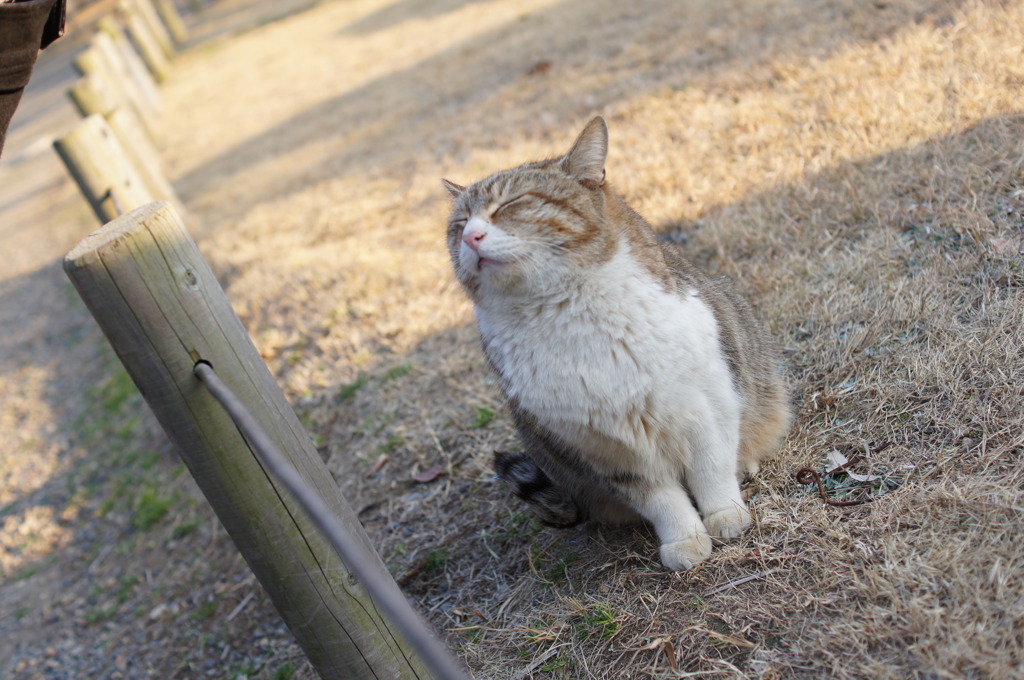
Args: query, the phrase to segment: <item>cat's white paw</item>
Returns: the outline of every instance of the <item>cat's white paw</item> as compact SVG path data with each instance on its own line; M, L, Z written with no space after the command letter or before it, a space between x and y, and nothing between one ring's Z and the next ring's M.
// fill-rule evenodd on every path
M710 536L716 541L727 542L738 538L751 522L751 515L743 505L737 505L714 513L705 518L704 522Z
M692 568L704 560L711 554L712 546L710 538L707 534L698 534L685 540L661 545L660 550L661 561L666 568L675 571L686 570Z

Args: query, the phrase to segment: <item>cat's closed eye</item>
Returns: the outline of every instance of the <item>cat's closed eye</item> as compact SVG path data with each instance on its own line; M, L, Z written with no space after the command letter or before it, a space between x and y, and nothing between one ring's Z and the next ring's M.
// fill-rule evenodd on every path
M495 209L492 215L493 219L497 219L501 216L502 212L506 212L518 206L522 206L525 201L531 198L531 194L523 194L505 201Z

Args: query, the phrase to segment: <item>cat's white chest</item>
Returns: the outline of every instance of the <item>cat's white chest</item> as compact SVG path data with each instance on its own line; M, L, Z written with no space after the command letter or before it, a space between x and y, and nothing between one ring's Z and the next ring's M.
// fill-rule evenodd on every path
M682 296L666 291L624 248L573 290L531 300L487 300L477 306L478 321L488 356L503 377L508 395L549 429L580 447L623 447L637 453L652 453L710 416L709 409L737 410L737 401L719 344L715 318L710 308L695 294Z

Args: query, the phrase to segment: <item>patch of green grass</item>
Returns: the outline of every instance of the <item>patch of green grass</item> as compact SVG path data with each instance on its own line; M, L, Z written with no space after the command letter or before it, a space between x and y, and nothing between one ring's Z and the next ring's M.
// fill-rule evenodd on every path
M112 603L107 605L94 607L87 611L84 617L86 623L91 624L101 623L114 617L117 611L117 606Z
M97 512L102 517L118 506L124 507L129 506L134 510L140 503L135 493L138 488L143 482L142 474L133 465L132 457L128 456L121 465L123 469L111 483L112 487L108 483L109 493L99 507ZM155 487L152 482L143 487L143 495L147 490L154 493Z
M438 575L442 573L448 560L448 554L446 550L442 548L435 548L430 550L424 559L424 570L433 575Z
M133 575L129 575L122 578L119 585L115 600L118 606L129 600L133 590L139 581L137 577Z
M40 442L39 438L31 437L22 442L19 447L20 451L31 452L39 448ZM7 466L2 466L0 469L2 469Z
M250 678L257 672L258 666L254 663L246 663L232 668L228 671L227 680L241 680Z
M381 380L381 384L384 385L392 381L400 378L406 375L412 371L413 367L411 363L404 363L399 365L398 365L391 368L387 371Z
M366 376L360 375L356 380L341 387L338 393L339 402L343 403L353 398L360 389L367 383Z
M605 640L611 639L617 633L619 625L615 611L609 605L598 604L587 610L573 626L578 636L585 639L595 637Z
M147 530L153 526L163 518L176 500L172 497L161 497L154 484L150 483L145 486L136 499L133 516L131 522L136 529Z
M210 619L215 615L218 608L218 602L214 599L210 598L201 602L193 614L193 618L199 621L204 621Z
M529 625L526 632L528 638L536 641L540 641L546 639L552 623L550 618L545 618L545 619Z
M539 666L538 670L549 673L556 673L562 677L567 677L567 673L575 667L575 663L573 659L560 651L559 653Z
M103 602L92 607L84 614L84 621L89 624L101 623L114 617L121 606L130 599L133 591L138 582L138 578L132 575L120 579L116 592L109 594L110 587L97 585L91 592L91 597L104 600Z
M469 628L462 631L464 637L469 644L477 644L481 642L485 635L485 631L480 628Z
M395 434L391 434L387 439L376 451L376 455L387 454L391 454L403 444L404 439L401 435Z
M566 578L568 567L579 560L578 554L574 552L570 552L560 558L553 565L543 572L544 577L550 581L560 581Z
M113 435L117 440L126 442L130 440L134 435L140 419L136 416L130 416L125 418L113 429ZM116 415L116 412L111 412L111 416Z
M494 411L485 407L477 407L475 410L474 420L470 423L470 427L474 429L482 428L488 425L493 419L495 415Z
M136 451L134 456L136 465L142 470L148 471L154 468L161 459L162 457L159 452L151 450L146 450L144 451Z
M525 511L513 510L503 517L494 534L496 540L503 543L515 541L535 535L541 530L539 524L533 521L532 515Z
M532 655L534 651L532 647L527 646L525 647L517 647L512 650L518 657L524 658Z
M355 435L365 435L378 432L384 426L379 423L374 415L367 415L362 420L359 425L352 428L351 432Z
M207 647L213 642L213 636L210 632L206 632L199 636L197 643L197 650L199 654L202 654Z
M137 393L137 389L126 371L121 369L96 389L96 394L104 410L111 414L119 412L125 401L132 395Z
M181 522L174 526L171 535L173 539L179 539L191 534L202 522L202 518L197 516Z
M294 667L289 663L285 663L274 671L272 676L272 680L290 680L293 678L295 671Z

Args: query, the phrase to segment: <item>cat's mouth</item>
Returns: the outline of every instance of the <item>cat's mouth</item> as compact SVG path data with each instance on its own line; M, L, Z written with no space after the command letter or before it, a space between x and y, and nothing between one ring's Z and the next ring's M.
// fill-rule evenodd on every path
M476 259L476 271L483 271L483 267L495 267L503 263L491 258L487 257L481 257Z
M492 268L501 266L505 264L504 262L491 258L485 257L479 257L477 260L476 267L477 271L482 271L486 268Z

